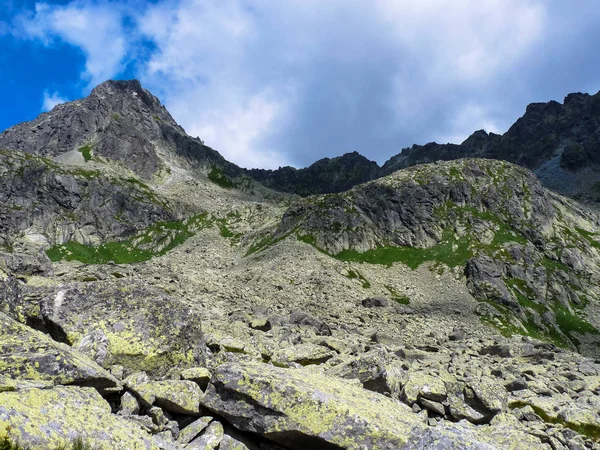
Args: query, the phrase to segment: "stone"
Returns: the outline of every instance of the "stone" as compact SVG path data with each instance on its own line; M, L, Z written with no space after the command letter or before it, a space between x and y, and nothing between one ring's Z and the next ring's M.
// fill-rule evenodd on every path
M226 434L225 434L219 446L219 450L249 450L247 446L243 443L232 437Z
M195 415L199 415L200 412L199 405L202 392L200 388L196 383L186 380L167 380L165 381L153 381L131 387L131 390L147 405L154 405L174 414Z
M444 416L445 414L445 408L443 404L439 402L433 401L423 397L421 397L419 401L419 402L423 407L429 411L434 413L440 416Z
M200 386L203 391L205 390L211 378L211 374L209 370L203 367L196 367L183 370L180 375L180 378L184 380L188 380L192 381L196 383Z
M129 392L125 392L121 397L120 409L119 410L119 415L135 415L139 414L140 410L140 405L138 399Z
M224 432L223 425L217 421L213 421L202 435L192 441L186 446L186 450L212 450L218 448L224 436Z
M363 387L372 391L383 393L393 391L388 384L386 365L390 362L391 358L387 353L380 349L375 349L370 351L349 359L333 367L327 371L328 375L349 379L355 379L359 380Z
M422 397L437 402L443 402L447 396L447 390L444 380L427 374L422 372L413 372L408 374L408 380L404 386L403 393L403 399L411 405L416 402Z
M322 320L301 310L294 310L290 316L289 324L293 324L311 327L315 331L317 335L330 336L331 334L331 328Z
M257 318L252 318L249 324L250 328L255 329L253 330L266 331L264 332L271 330L272 327L270 322L268 318L266 317L255 317Z
M375 297L373 298L367 298L361 301L362 305L363 306L368 308L379 307L387 307L388 303L387 299L379 297Z
M195 439L201 433L205 430L213 419L213 417L209 416L205 416L196 420L182 429L179 434L178 441L179 443L184 445Z
M450 341L459 341L464 340L466 336L466 332L462 329L454 329L449 335L448 337Z
M119 381L107 371L94 362L65 344L56 342L46 335L30 328L0 313L0 377L5 377L17 381L47 382L54 385L80 384L95 387L99 389L112 388L120 385Z
M141 426L111 413L110 405L92 388L67 386L50 389L30 389L17 392L0 392L0 430L7 430L8 436L22 445L34 448L55 448L63 444L67 444L79 437L87 444L98 450L111 450L115 449L132 450L159 450L158 446L154 445L150 435L146 434Z
M483 404L484 408L494 414L496 414L506 409L508 398L508 393L503 386L485 378L480 380L472 382L467 382L467 386L471 388L478 399Z
M325 347L309 343L286 347L274 353L272 357L273 364L281 366L287 366L291 363L296 363L304 366L321 364L327 361L333 357L334 352Z

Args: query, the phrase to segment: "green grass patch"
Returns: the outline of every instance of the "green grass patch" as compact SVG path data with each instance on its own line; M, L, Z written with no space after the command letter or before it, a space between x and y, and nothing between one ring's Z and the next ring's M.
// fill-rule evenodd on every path
M472 255L468 239L462 238L456 241L443 241L433 247L427 248L419 248L406 246L392 247L379 247L362 253L355 250L345 250L333 256L342 261L362 262L385 265L389 267L394 263L401 262L414 269L418 268L422 264L428 261L435 261L446 264L450 267L463 266Z
M164 222L157 222L129 239L117 242L107 242L97 246L91 246L72 241L46 249L47 256L53 261L65 260L70 261L78 261L88 264L105 264L111 262L119 264L128 264L146 261L156 256L161 256L183 243L201 229L213 226L213 221L208 218L208 214L204 213L192 217L184 221Z
M391 295L393 300L400 304L405 305L411 304L410 303L410 298L404 294L401 294L391 286L389 285L384 285L385 288L389 291Z
M86 162L87 162L93 159L92 154L92 148L90 145L86 145L78 149L78 150L82 155L85 161Z
M565 308L561 306L554 307L554 309L557 324L563 333L568 336L573 343L578 347L581 343L573 335L574 331L581 334L599 334L599 331L592 325L584 319L576 315L571 313Z
M593 238L597 237L596 233L589 232L585 230L580 228L576 228L576 231L588 241L592 247L597 248L595 249L600 249L600 242Z
M370 288L371 286L370 282L358 271L353 270L349 270L348 273L347 278L352 279L356 279L360 280L361 283L363 288Z
M223 188L230 189L234 187L234 185L230 179L218 168L213 168L208 175L209 180Z

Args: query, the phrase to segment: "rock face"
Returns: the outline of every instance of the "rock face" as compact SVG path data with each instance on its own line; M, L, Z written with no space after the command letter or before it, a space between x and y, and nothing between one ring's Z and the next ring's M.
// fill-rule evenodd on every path
M120 178L107 175L95 170L75 168L64 168L50 159L16 151L0 150L0 244L0 248L32 248L49 247L71 241L76 241L82 244L95 244L106 241L122 239L158 221L172 221L176 216L167 205L147 186L133 178Z
M204 342L201 329L200 318L174 299L157 290L147 288L142 283L116 282L92 282L63 286L50 290L37 304L39 308L34 308L29 320L36 321L49 331L55 339L68 343L103 366L121 365L129 371L143 370L158 376L175 367L192 367L204 363ZM39 317L32 315L39 310Z
M147 179L168 167L163 158L168 151L192 166L201 167L218 167L231 176L240 175L240 169L228 162L217 152L204 145L200 140L189 137L174 120L158 99L142 87L137 80L119 81L111 80L97 86L87 98L58 105L51 111L30 122L20 124L7 130L0 134L0 148L20 151L28 154L51 158L71 152L80 151L85 158L103 158L119 162L141 177Z

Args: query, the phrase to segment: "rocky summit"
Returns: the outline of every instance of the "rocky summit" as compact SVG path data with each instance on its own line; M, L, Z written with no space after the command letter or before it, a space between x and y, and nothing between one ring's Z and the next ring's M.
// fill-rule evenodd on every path
M356 153L319 161L307 169L247 170L232 164L197 138L189 137L154 96L135 81L108 81L95 88L88 98L60 105L29 123L20 124L0 134L0 449L17 449L298 450L309 449L600 449L600 216L592 195L595 170L592 139L600 119L596 96L570 95L564 104L533 105L503 137L478 131L459 147L427 145L406 150L381 167Z

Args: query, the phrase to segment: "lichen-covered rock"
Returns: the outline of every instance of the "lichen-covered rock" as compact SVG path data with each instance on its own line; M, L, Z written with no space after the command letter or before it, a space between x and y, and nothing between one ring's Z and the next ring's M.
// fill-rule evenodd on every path
M248 450L248 447L243 443L228 435L224 435L222 440L219 446L219 450Z
M195 439L201 433L205 430L213 419L213 417L209 416L204 416L191 423L181 430L178 438L178 442L184 445Z
M412 404L416 402L422 397L433 401L440 402L444 401L447 396L447 391L445 383L443 379L421 372L414 372L409 375L409 379L404 386L403 393L403 398L407 403Z
M272 357L273 363L280 366L286 366L293 362L304 366L316 364L321 364L332 358L334 354L332 351L325 347L309 343L280 349Z
M6 377L15 381L43 382L58 385L74 384L92 386L99 388L110 388L118 385L119 381L107 371L91 360L64 344L56 342L46 335L30 328L0 313L0 377Z
M199 367L195 367L187 369L181 371L180 378L184 380L188 380L192 381L196 383L200 386L202 390L205 390L209 382L211 377L211 373L207 368Z
M173 367L193 367L204 363L204 346L200 317L182 304L162 292L131 281L80 283L53 288L41 302L41 316L45 322L52 325L50 331L56 333L56 338L60 338L83 351L107 368L116 364L121 365L129 371L142 370L158 377Z
M226 419L240 430L258 433L273 441L291 449L342 447L349 450L371 448L386 450L429 448L449 449L478 448L482 449L503 448L495 445L496 437L463 424L426 429L419 416L413 413L407 406L380 395L332 378L304 369L284 369L258 363L239 364L229 363L218 366L202 401L203 405ZM426 447L414 444L422 441L449 444ZM532 442L531 448L541 448L532 437L523 442ZM523 434L515 429L517 435Z
M9 438L31 448L32 450L54 448L69 443L78 438L99 450L159 450L152 442L150 435L146 434L139 425L112 414L110 406L98 393L95 389L67 386L44 390L36 389L0 393L0 430L7 430Z
M217 368L202 402L207 408L224 417L239 429L262 434L267 438L293 449L303 449L324 441L348 449L376 448L383 449L398 449L407 444L409 434L413 427L420 427L420 420L407 406L396 403L385 397L350 385L343 381L298 369L282 369L263 364L223 364Z
M198 415L200 411L199 406L202 392L197 384L191 381L183 380L168 380L164 381L155 381L133 386L132 389L141 399L147 405L156 405L172 413L188 415Z
M359 380L364 388L380 393L391 392L390 385L388 387L386 366L390 361L390 356L380 349L375 349L355 357L353 357L331 368L326 374L347 379L355 379Z
M138 400L129 392L125 392L121 397L120 407L119 414L122 415L137 415L140 411L140 404Z
M217 421L213 421L208 427L204 433L199 437L190 442L186 447L187 450L212 450L218 448L224 436L224 429L222 424Z

